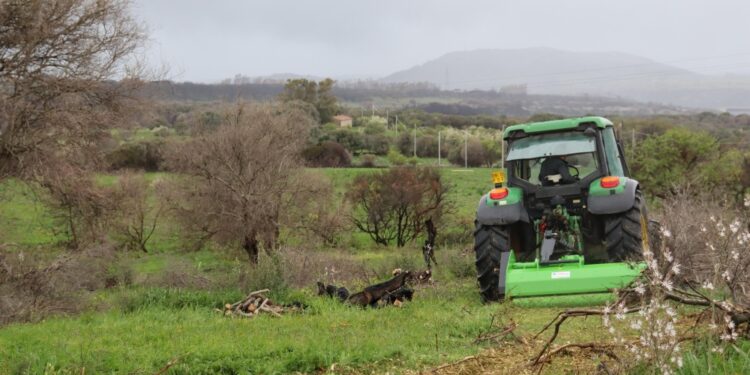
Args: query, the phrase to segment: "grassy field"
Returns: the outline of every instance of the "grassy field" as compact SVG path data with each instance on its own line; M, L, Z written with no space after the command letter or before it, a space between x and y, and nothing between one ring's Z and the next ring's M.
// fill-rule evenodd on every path
M31 323L18 323L0 327L0 374L75 373L113 373L154 374L163 369L172 374L204 373L239 374L308 372L354 373L399 373L423 370L480 353L483 372L528 372L524 362L540 349L543 339L531 340L531 336L563 309L552 300L481 305L474 281L473 254L464 250L471 246L470 242L439 247L435 284L417 288L414 301L401 308L359 309L315 296L314 279L333 281L351 288L361 287L368 280L345 277L347 271L365 272L370 282L387 278L391 269L421 267L421 254L415 244L403 249L376 247L365 236L355 233L340 248L332 249L297 243L298 250L283 253L283 261L264 258L258 268L249 270L242 253L226 249L209 248L189 252L181 248L178 231L167 223L159 229L149 253L120 253L117 259L116 272L126 272L129 281L112 288L86 292L86 305L79 314L53 316ZM54 221L29 188L15 181L0 185L0 245L14 253L46 252L52 256L62 251ZM453 226L470 225L478 199L490 186L490 169L446 169L442 170L455 206ZM227 318L213 310L241 298L248 290L269 286L276 302L300 301L310 306L305 312L276 318L264 316L249 320ZM700 346L686 353L683 374L746 373L750 368L747 343L727 347L724 354L712 353ZM558 342L582 342L606 339L598 317L567 322ZM543 370L547 373L590 372L596 369L597 360L565 355ZM486 341L474 343L479 334L505 326L512 321L518 324L515 334L526 339L524 344L508 338L498 343ZM329 169L321 171L333 181L340 195L356 173L374 173L369 169ZM468 229L448 228L456 232Z

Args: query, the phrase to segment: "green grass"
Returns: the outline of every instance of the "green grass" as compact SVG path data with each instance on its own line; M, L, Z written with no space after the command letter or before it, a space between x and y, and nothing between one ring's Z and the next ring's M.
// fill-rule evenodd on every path
M311 306L306 313L275 318L264 316L250 320L225 318L212 310L239 299L248 291L233 282L246 261L243 254L209 248L188 252L183 250L180 230L174 223L162 222L149 245L150 253L128 253L121 256L117 266L132 272L132 284L93 293L91 309L80 315L53 317L37 323L15 324L0 328L0 373L154 373L174 360L169 373L264 373L319 372L335 366L341 372L395 373L426 368L482 352L488 346L473 344L474 338L488 327L493 314L496 322L517 321L519 334L533 334L571 302L524 300L503 304L481 305L475 285L472 255L459 252L470 243L438 248L437 284L418 290L415 301L402 308L358 309L313 296L313 285L294 290L283 284L273 290L272 299L282 302L299 300ZM15 180L0 184L0 245L11 243L24 250L54 253L60 252L54 221L29 187ZM375 272L381 280L395 267L422 267L417 244L401 249L375 246L366 235L352 231L339 249L306 249L318 256L343 257L364 267L359 271ZM455 211L445 234L471 224L479 198L491 188L490 169L445 168L441 168ZM702 342L685 353L684 374L723 373L748 373L750 369L750 342L742 341L735 346L724 347L724 354L710 352L711 345ZM598 317L568 320L557 343L597 341L605 337ZM178 266L191 275L230 282L200 290L153 287ZM341 200L349 182L360 173L378 173L379 169L350 168L314 170L330 178ZM279 268L249 270L245 288L278 279ZM113 176L101 175L97 181L105 186L116 182ZM149 181L170 177L164 174L147 174ZM302 267L300 271L321 274L322 270ZM364 281L354 280L345 286L360 287ZM549 367L545 370L558 374L566 369Z
M38 201L35 190L25 184L15 180L10 180L0 184L0 244L12 244L24 247L55 244L63 238L57 234L55 222L47 208Z
M366 368L380 362L377 373L389 369L420 368L458 359L480 352L485 346L473 344L473 339L488 327L492 315L500 312L516 318L524 331L532 331L553 316L557 309L536 309L533 314L521 314L511 305L483 305L479 303L472 283L465 280L454 284L423 290L414 301L401 308L365 309L350 307L328 299L298 295L278 298L302 298L309 306L308 312L276 318L263 316L250 320L225 318L211 308L239 298L239 293L204 293L150 290L133 293L136 299L122 305L122 310L87 314L71 318L53 318L37 324L17 324L0 329L0 357L6 359L0 366L0 373L40 373L48 366L78 373L85 368L87 373L153 373L175 357L179 360L170 373L267 373L312 372L328 368L334 364L350 368ZM570 322L571 331L599 324L597 319Z

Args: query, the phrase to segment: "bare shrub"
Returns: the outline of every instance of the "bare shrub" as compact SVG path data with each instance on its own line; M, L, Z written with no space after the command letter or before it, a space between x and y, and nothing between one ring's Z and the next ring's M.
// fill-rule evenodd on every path
M723 285L738 299L745 303L750 302L750 276L748 272L750 265L750 254L747 250L750 245L750 222L743 212L709 199L703 199L693 194L682 194L663 201L662 225L666 230L662 236L664 241L673 251L675 259L680 265L687 279L709 283L716 287Z
M750 265L750 256L747 252L750 236L748 222L741 211L729 205L692 194L674 196L661 202L664 206L660 249L645 247L643 254L647 266L641 277L632 284L622 289L618 300L600 309L570 309L561 313L540 332L555 326L552 336L534 361L537 366L547 362L551 357L571 348L598 350L616 359L623 370L638 369L667 374L675 373L683 364L682 348L685 341L700 339L714 352L720 353L741 337L750 337L750 305L747 270ZM550 348L567 318L601 316L604 326L611 335L609 342L574 344L567 344L555 349ZM685 324L678 311L679 305L691 307L690 324Z
M448 206L446 195L448 189L443 183L438 171L431 168L410 168L400 167L374 174L362 174L355 178L347 194L347 199L353 204L352 221L357 228L366 233L378 244L387 245L394 241L400 248L418 236L423 230L424 223L430 218L439 223Z
M77 248L100 241L107 236L107 230L116 206L111 190L96 184L93 175L85 171L67 164L56 164L44 169L43 173L39 178L39 182L47 193L40 196L51 210L53 216L64 231L68 239L68 245L72 248Z
M130 173L120 175L114 190L115 199L117 203L117 213L113 220L114 235L127 249L148 252L147 244L156 230L158 222L166 208L162 200L158 200L152 204L149 200L149 183L142 173Z
M126 69L125 64L145 39L141 27L130 17L127 0L29 0L27 1L0 1L0 112L0 179L10 176L29 177L51 160L84 159L79 155L86 154L90 159L95 154L96 140L104 135L103 130L121 118L123 106L138 81L130 78L114 83L113 78L135 76L135 71Z
M41 319L51 314L76 312L88 307L85 297L81 292L92 291L105 287L110 268L116 259L114 250L110 245L103 244L88 248L78 253L62 255L46 266L40 267L40 260L21 252L15 253L3 253L0 257L0 309L0 324L16 321L31 321Z
M270 252L276 245L279 229L281 211L287 208L294 197L293 191L302 187L292 183L300 162L300 152L314 121L305 113L295 107L272 105L247 106L240 104L225 112L223 124L213 133L201 136L185 144L178 145L170 151L169 162L171 169L182 173L187 177L177 182L178 188L170 198L176 215L189 232L200 233L202 238L214 238L223 244L240 247L245 251L252 263L257 263L261 246Z
M155 274L146 276L139 284L150 287L170 288L181 289L204 290L209 289L216 284L197 270L193 264L186 260L176 259L171 259L167 264L164 270Z

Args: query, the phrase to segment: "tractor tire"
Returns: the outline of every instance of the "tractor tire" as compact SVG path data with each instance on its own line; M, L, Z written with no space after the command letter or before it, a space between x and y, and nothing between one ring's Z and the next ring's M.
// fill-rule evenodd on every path
M509 231L507 226L487 226L477 223L474 235L475 242L474 247L476 258L475 264L477 271L477 277L480 288L480 293L484 302L499 301L504 297L504 293L499 290L499 283L501 259L501 253L510 251Z
M609 262L638 261L643 260L643 249L649 243L648 228L648 220L644 197L640 191L636 191L635 198L635 202L632 208L622 213L608 216L604 218L604 229L606 248Z

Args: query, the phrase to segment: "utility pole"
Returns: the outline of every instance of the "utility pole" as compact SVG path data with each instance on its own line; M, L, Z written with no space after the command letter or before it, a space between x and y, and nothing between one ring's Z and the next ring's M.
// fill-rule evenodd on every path
M634 126L631 130L631 159L635 153L636 147L636 138L635 129Z
M399 132L398 125L398 116L396 113L395 118L395 126L396 134L398 137L398 130Z
M505 125L502 126L501 135L501 168L504 168L504 164L505 142L503 136L504 135Z
M386 129L390 128L389 127L389 111L387 108L386 113Z
M438 167L442 166L441 165L441 131L439 131L438 134Z

